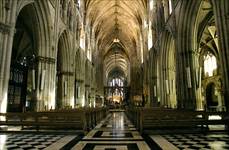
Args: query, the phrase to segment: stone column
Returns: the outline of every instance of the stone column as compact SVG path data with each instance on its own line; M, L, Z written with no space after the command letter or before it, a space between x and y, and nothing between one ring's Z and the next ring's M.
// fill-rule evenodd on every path
M154 77L151 77L152 82L151 85L151 98L152 96L151 100L152 98L151 105L150 106L154 107L158 107L158 101L157 96L158 98L158 94L157 89L158 91L157 80L158 80L157 76L152 76Z
M76 102L77 106L82 107L86 106L85 105L85 90L84 81L79 79L76 79L76 82L77 86L76 84L77 89Z
M177 95L178 109L184 109L195 110L196 108L196 82L195 78L196 74L195 57L195 51L193 43L193 33L195 25L195 20L198 13L199 8L202 1L201 0L189 1L184 0L181 3L179 11L174 11L175 13L174 19L176 22L176 26L174 26L175 47L176 51L175 50L176 66L176 85Z
M96 100L95 102L96 98L96 87L95 74L95 70L94 65L92 65L91 72L91 100L94 108L95 104L96 106Z
M186 109L195 110L196 108L196 91L195 75L195 69L193 63L193 52L191 51L184 51L182 52L177 52L176 61L176 72L177 98L178 109Z
M165 20L166 22L169 16L169 4L168 0L163 0L164 14Z
M169 69L168 67L168 79L169 93L168 106L171 108L175 108L177 107L176 94L175 78L175 72L176 74L175 67L174 69L171 65Z
M168 80L166 74L166 68L165 68L163 63L163 59L162 58L164 57L160 57L161 60L159 66L160 66L159 81L159 87L158 85L160 92L160 106L164 106L164 108L167 104L167 99L168 95L166 87L166 80Z
M15 31L16 16L16 12L17 0L11 0L13 1L8 1L9 5L9 7L4 7L0 8L4 10L0 11L5 13L1 15L0 20L0 112L4 113L5 111L6 113L7 103L8 85L10 73L10 69L11 57L12 50L13 38ZM1 6L3 6L6 4L3 1Z
M149 71L150 73L149 68L150 68L149 66L149 62L147 61L145 61L143 65L144 66L143 71L143 92L142 90L144 100L143 104L145 107L149 107L150 105L150 95L149 88L150 90L149 85L150 87L149 82Z
M85 88L85 106L87 107L92 106L88 104L91 104L90 98L90 94L91 90L90 85L87 85L86 83Z
M61 72L61 79L62 77L61 86L62 84L61 88L62 93L61 96L62 94L61 102L62 106L60 107L64 108L67 107L71 107L73 108L75 104L74 103L74 74L73 72L69 72L65 71L67 72Z
M92 105L92 107L95 107L96 104L95 99L95 90L92 86L90 90L91 91L90 94L90 98Z
M56 104L55 98L55 94L56 76L56 69L55 60L54 58L38 56L37 59L36 79L36 102L35 111L42 111L52 109L54 109Z
M222 70L223 84L223 91L225 99L225 103L227 111L229 110L229 99L228 101L229 95L229 41L228 43L229 35L229 1L227 0L211 0L213 4L213 6L215 17L217 29L217 33L219 38L220 58Z

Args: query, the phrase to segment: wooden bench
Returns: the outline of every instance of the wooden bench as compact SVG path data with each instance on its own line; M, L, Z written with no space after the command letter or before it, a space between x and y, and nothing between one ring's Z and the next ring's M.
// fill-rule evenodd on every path
M83 132L88 131L104 118L106 117L107 113L107 109L105 108L98 108L94 109L89 109L67 110L63 110L44 112L36 112L14 113L0 113L0 119L1 117L0 125L13 126L22 126L22 128L32 127L36 129L38 131L41 129L72 129Z
M28 127L36 127L36 130L39 130L41 128L47 128L51 129L63 128L67 129L68 128L80 130L82 131L87 129L86 128L85 119L83 114L80 115L79 113L71 113L47 112L35 112L31 113L10 113L0 114L1 117L5 117L5 120L0 122L1 125L16 126L22 126L23 128Z
M132 108L132 110L127 110L127 115L132 121L138 129L142 132L146 130L159 129L181 129L194 128L198 127L201 129L207 128L210 125L228 125L229 120L228 116L229 117L228 113L224 112L214 112L194 111L174 110L170 109L150 108ZM210 116L220 116L221 118L222 119L215 118L209 119Z

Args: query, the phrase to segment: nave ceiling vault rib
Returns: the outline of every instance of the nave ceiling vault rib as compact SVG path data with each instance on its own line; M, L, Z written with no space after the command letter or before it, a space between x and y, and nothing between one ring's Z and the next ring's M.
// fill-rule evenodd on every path
M109 38L110 37L115 37L114 33L113 32L115 28L115 18L119 19L118 20L118 24L120 29L120 38L125 42L123 42L126 47L131 47L132 42L133 39L137 40L137 35L138 30L141 30L141 24L143 21L145 16L144 13L146 8L145 4L146 2L142 0L87 0L86 3L87 19L92 21L92 26L94 29L99 35L97 35L97 41L102 38L102 43L98 46L102 48L100 49L105 49L109 46L105 40ZM99 33L98 30L102 30ZM108 40L113 40L112 38Z
M92 27L95 35L95 40L98 48L98 52L103 58L104 63L111 61L107 64L112 64L114 60L112 55L108 54L113 48L114 42L113 42L116 37L125 53L121 55L128 55L117 60L117 65L106 65L106 70L112 70L111 66L115 67L120 64L125 71L129 68L123 68L123 66L128 67L129 57L133 55L137 55L135 50L139 51L135 44L139 40L139 36L142 31L143 24L146 19L147 4L147 0L85 0L86 19ZM121 57L118 54L117 57ZM119 60L122 63L118 63Z

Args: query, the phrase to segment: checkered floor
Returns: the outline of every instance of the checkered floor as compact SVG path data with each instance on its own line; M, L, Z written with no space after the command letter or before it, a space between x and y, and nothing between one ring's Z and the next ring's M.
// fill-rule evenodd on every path
M61 134L63 135L47 134L5 134L0 134L1 138L0 143L0 149L30 150L28 149L35 150L37 149L54 150L60 149L65 150L71 149L76 150L106 150L110 149L114 150L138 150L140 149L149 150L150 148L136 129L133 124L129 121L124 112L112 112L99 124L84 137L82 137L79 135L70 135L72 136Z
M32 149L34 150L39 149L43 149L47 147L61 138L65 136L63 135L53 135L35 134L1 134L0 137L1 138L0 149L15 149L19 150L20 149L25 150Z
M154 149L173 150L186 149L190 150L194 149L209 150L207 149L220 150L229 149L229 135L224 133L210 134L174 134L152 135L141 135L134 126L129 120L126 116L124 112L112 112L99 124L85 136L81 135L65 134L50 134L52 133L46 134L37 133L31 134L26 133L14 134L6 134L0 133L0 150L6 150L4 149L15 150L37 150L41 149L50 150L59 150L57 149L66 150L129 150L145 150Z
M229 136L228 134L218 133L214 134L189 134L171 135L163 135L164 138L180 149L187 149L191 150L201 149L208 150L206 149L213 150L224 150L229 149Z
M107 118L98 125L91 131L77 144L72 148L75 150L82 150L80 149L87 150L137 150L141 149L144 150L149 150L150 148L139 133L134 126L128 119L124 113L125 112L112 112Z

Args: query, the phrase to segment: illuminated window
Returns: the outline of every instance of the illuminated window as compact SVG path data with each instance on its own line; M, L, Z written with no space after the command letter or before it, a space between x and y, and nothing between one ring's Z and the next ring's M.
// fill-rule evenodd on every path
M151 50L149 49L153 46L152 37L152 32L151 25L151 21L149 22L149 26L148 39L148 50Z
M119 43L121 41L117 38L116 38L112 41L115 43Z
M143 49L143 43L142 36L140 36L140 54L141 58L140 56L141 60L141 64L142 63L144 62Z
M87 51L87 56L88 60L92 61L91 60L91 50L89 48Z
M153 10L154 0L150 0L150 10Z
M205 74L209 76L213 76L213 71L217 69L217 61L215 56L209 53L205 56L204 57L204 68Z
M81 29L80 38L80 46L84 51L85 49L85 34L83 30L84 29Z
M171 15L172 11L172 0L169 0L169 12Z
M115 78L111 80L113 81L110 82L110 86L120 86L118 87L123 86L123 80L119 78Z
M144 20L144 28L147 28L148 27L147 20Z
M113 84L111 85L115 86L115 80L113 78Z
M85 41L83 35L80 39L80 46L84 51L85 47Z
M81 3L80 1L82 0L78 0L78 5L80 9Z

